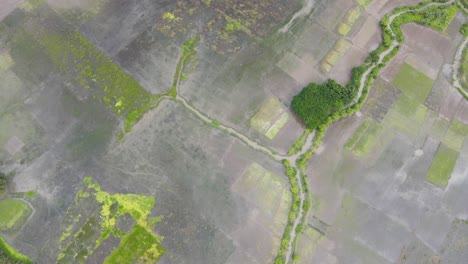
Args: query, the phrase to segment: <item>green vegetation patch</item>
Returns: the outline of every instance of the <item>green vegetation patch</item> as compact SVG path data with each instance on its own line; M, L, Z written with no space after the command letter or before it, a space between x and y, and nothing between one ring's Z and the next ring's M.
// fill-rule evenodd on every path
M20 228L25 222L30 214L31 214L32 210L27 204L20 200L14 199L9 199L0 201L0 231L8 231Z
M336 43L334 47L335 50L340 53L343 54L352 46L352 43L346 39L340 38Z
M367 117L366 118L364 121L353 134L348 140L345 145L345 147L346 149L351 151L355 146L359 140L372 123L373 122L371 118Z
M333 65L334 65L341 59L342 55L342 54L334 50L331 50L327 55L325 58L325 60L328 64Z
M107 264L120 263L154 263L158 261L164 251L160 244L160 239L151 232L144 227L139 225L135 225L130 233L126 236L122 238L119 247L110 254L103 262Z
M5 264L31 264L32 262L28 257L24 255L17 251L12 247L1 237L0 238L0 263Z
M465 25L464 23L460 29L460 33L465 37L468 37L468 23L465 23Z
M337 29L338 34L341 34L339 35L344 36L348 34L351 29L351 26L350 26L345 23L340 23Z
M458 156L458 152L450 148L444 144L441 144L438 149L435 157L433 160L428 172L426 176L426 180L444 189L447 185L456 162Z
M192 38L188 40L183 44L181 57L179 59L174 76L173 84L172 85L170 89L164 93L163 94L163 95L167 95L173 98L177 97L177 88L181 79L183 80L187 79L187 78L186 74L182 72L183 69L187 62L196 55L196 47L201 37L197 36L194 38Z
M0 197L6 192L8 183L6 176L6 175L1 172L0 173Z
M261 133L265 135L270 139L273 139L276 135L286 123L289 119L289 115L286 110L283 104L275 97L271 97L264 103L260 109L250 120L250 125L256 130Z
M418 124L414 122L397 111L393 109L391 109L386 115L382 121L382 123L384 126L392 128L397 130L403 133L408 136L412 139L414 139L418 136L421 125Z
M14 62L10 54L7 50L3 50L5 51L0 52L0 73L5 71L9 69L14 63Z
M83 262L106 240L112 235L121 239L120 246L111 253L106 261L108 263L119 263L111 261L117 259L125 259L122 255L127 255L128 262L121 263L131 263L135 260L140 260L146 263L154 263L161 257L164 252L161 242L163 237L153 233L152 229L162 219L159 217L150 217L151 211L155 204L155 200L153 196L149 196L134 194L110 194L102 190L100 186L93 181L91 177L87 177L84 181L86 188L78 193L76 197L74 206L87 205L97 203L99 207L81 224L81 213L76 216L66 214L74 219L69 219L70 225L66 227L60 239L60 248L61 252L58 257L57 263L79 262ZM136 222L131 232L128 234L117 227L120 218L125 215L129 215ZM137 246L140 249L134 251ZM130 255L128 250L133 251Z
M299 234L298 242L296 247L297 248L294 254L296 257L292 263L309 263L313 262L313 258L320 243L323 239L323 235L314 229L305 225L303 233Z
M421 10L409 11L402 15L395 18L391 26L394 31L397 35L400 40L403 38L400 26L407 23L414 22L432 27L434 29L443 32L449 24L458 11L458 7L454 3L450 5L436 5L428 6Z
M373 0L355 0L360 6L365 7L369 5Z
M322 84L318 84L312 83L305 87L298 95L294 96L291 105L293 112L303 120L307 128L312 129L316 128L321 125L326 123L329 116L340 110L351 101L354 95L352 90L339 84L333 80L328 80Z
M73 74L74 79L85 88L93 92L93 97L114 113L125 118L125 129L128 133L134 124L139 121L146 112L156 106L159 100L159 96L150 94L135 81L131 76L126 73L109 58L97 49L92 43L86 40L80 33L72 32L61 35L52 33L42 37L40 41L45 47L50 57L56 66L64 72Z
M350 26L354 25L354 23L358 20L361 15L362 11L362 8L359 6L355 6L349 10L344 19L344 23L348 24Z
M404 93L408 96L413 98L420 103L424 103L432 88L433 80L428 77L424 74L416 69L412 66L406 63L400 68L400 70L393 81L393 85Z
M379 142L383 142L383 135L385 131L384 127L371 119L367 119L356 132L360 134L360 136L354 136L350 139L346 145L346 148L351 150L356 156L360 157L364 157L372 152ZM361 132L362 128L367 128ZM356 137L360 137L357 140Z
M413 99L409 97L404 94L402 94L393 108L397 111L402 115L407 118L419 125L421 125L424 123L428 110L428 108Z
M459 69L458 72L458 77L463 90L466 92L468 92L468 47L465 47L462 52L462 56Z
M447 131L450 124L450 123L447 119L437 116L436 116L431 126L429 133L431 136L439 140L442 140L444 137ZM432 116L437 115L431 111L430 114Z
M252 203L257 205L264 210L274 216L276 215L280 218L285 217L287 214L289 202L285 182L279 176L275 175L257 163L252 163L244 174L233 184L234 190L246 196L245 198L249 200ZM275 221L284 220L279 226L283 226L287 221L286 219L275 219ZM282 209L281 204L285 202L286 206Z
M453 119L447 131L443 140L442 141L449 147L455 150L460 151L462 148L465 139L468 134L468 125L463 123L459 120Z

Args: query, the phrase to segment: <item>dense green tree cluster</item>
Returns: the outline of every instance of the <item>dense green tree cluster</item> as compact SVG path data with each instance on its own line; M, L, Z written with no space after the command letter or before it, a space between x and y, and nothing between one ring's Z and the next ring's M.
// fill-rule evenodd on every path
M335 112L342 109L346 105L351 102L354 94L352 90L345 87L333 80L328 80L322 84L311 83L301 91L298 95L294 96L291 105L292 109L306 124L307 128L312 129L316 128L322 124L325 123L328 117Z

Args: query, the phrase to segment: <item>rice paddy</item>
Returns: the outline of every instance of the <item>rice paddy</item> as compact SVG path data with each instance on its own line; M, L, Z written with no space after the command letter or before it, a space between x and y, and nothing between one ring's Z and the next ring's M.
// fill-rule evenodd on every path
M458 152L454 150L443 144L441 144L438 149L435 157L433 160L429 170L426 176L426 180L441 188L445 188L447 185L456 162L458 156Z
M401 68L399 72L393 81L393 85L399 89L405 94L409 97L413 98L419 102L423 104L432 89L433 81L431 79L419 71L409 64L405 63Z

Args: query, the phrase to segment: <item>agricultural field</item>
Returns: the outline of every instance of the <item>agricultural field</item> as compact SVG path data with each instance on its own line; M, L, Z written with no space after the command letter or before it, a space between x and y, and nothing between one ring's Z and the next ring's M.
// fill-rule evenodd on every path
M301 236L298 241L297 253L306 259L304 263L433 263L456 263L465 261L466 255L453 253L458 250L465 250L466 246L461 244L466 233L463 222L459 216L468 212L458 199L467 199L467 194L462 190L468 185L468 178L466 173L468 153L466 127L468 123L465 116L468 103L450 83L451 76L443 69L453 62L458 46L462 41L458 34L447 33L451 28L460 26L465 19L457 14L442 34L419 25L406 25L402 28L405 41L397 55L388 63L374 82L361 111L330 126L323 140L324 147L322 151L313 156L307 170L313 199L317 205L313 207L309 217L309 223L314 230L321 231L322 240L328 240L325 246L317 247L308 236ZM369 4L370 11L375 12L379 1ZM383 4L380 9L388 9L390 4ZM363 47L362 39L356 39L357 43ZM368 38L370 44L375 40Z
M32 211L30 207L27 204L20 200L12 199L0 200L0 209L2 212L0 219L0 230L3 232L14 230L20 228L26 221Z
M421 15L412 10L410 19L419 21L401 26L404 39L393 59L375 63L375 50L382 42L380 21L395 8L419 3L415 0L260 0L256 1L186 0L23 0L5 0L0 6L0 168L2 189L0 204L0 263L234 263L417 263L440 258L443 263L465 263L466 216L468 147L468 103L451 84L451 65L463 38L459 30L467 19L457 6L428 7ZM320 121L305 127L306 112L298 116L292 106L293 98L310 83L323 84L314 87L335 89L316 91L324 100L308 108L320 113ZM370 90L358 78L372 79ZM367 71L362 65L383 71Z

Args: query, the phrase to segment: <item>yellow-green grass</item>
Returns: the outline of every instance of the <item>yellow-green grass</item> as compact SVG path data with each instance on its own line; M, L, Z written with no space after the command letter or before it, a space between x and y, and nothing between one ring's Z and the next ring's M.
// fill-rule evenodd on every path
M268 137L269 139L273 139L277 134L284 126L289 119L289 115L286 111L286 109L282 103L275 97L271 97L264 103L260 109L250 120L250 124L254 129Z
M284 215L286 216L289 209L289 202L290 200L284 179L272 173L256 163L252 163L249 167L239 178L233 185L233 189L237 192L242 195L253 204L255 204L273 216L278 215ZM286 206L282 207L283 202Z
M109 58L101 52L90 42L80 34L76 32L67 33L62 35L48 32L40 39L41 44L46 48L47 52L56 66L61 70L72 75L75 80L85 88L92 91L93 97L114 113L125 118L125 129L128 133L134 124L149 110L155 107L159 101L159 97L148 92L137 83L131 76L126 73Z
M349 10L344 19L343 22L350 26L353 26L356 21L358 20L361 15L362 11L362 8L359 6L355 6Z
M352 46L352 43L346 39L340 38L336 43L334 47L334 51L335 50L340 53L343 54Z
M391 131L386 131L382 125L368 117L367 117L361 125L346 143L345 148L350 151L355 155L362 158L367 157L378 148L380 144L385 144L386 140L390 138L391 134Z
M326 62L331 65L335 65L340 59L342 56L343 55L334 50L331 50L327 55L325 59Z
M397 111L402 115L407 118L419 125L421 125L424 123L428 110L428 108L417 101L409 97L404 94L402 94L393 108Z
M450 124L450 121L444 118L437 116L434 120L429 131L429 134L433 137L439 140L442 140L444 137L447 131ZM435 116L437 114L431 111L430 114Z
M365 7L369 5L372 1L373 0L355 0L360 6Z
M426 176L426 180L441 188L445 188L447 185L456 162L458 156L458 152L450 148L444 144L440 144L432 163Z
M27 204L20 200L14 199L9 199L0 201L0 231L9 231L21 227L25 222L32 211L30 207Z
M325 61L324 60L321 64L321 68L323 72L327 73L332 69L332 65L331 65Z
M273 139L284 126L286 124L289 119L289 114L286 112L282 114L282 115L268 130L265 134L269 139Z
M74 206L80 206L82 203L99 204L99 211L95 212L94 215L81 219L81 214L70 220L60 239L60 253L56 263L83 262L111 235L121 239L120 247L111 253L110 259L118 258L124 254L128 253L126 247L133 247L140 242L142 243L141 248L127 257L130 259L139 259L146 263L154 263L160 258L164 251L161 245L162 237L152 231L154 227L161 219L160 217L150 217L151 211L155 204L155 200L153 196L149 196L134 194L110 194L102 190L100 186L89 177L84 180L86 188L77 193ZM132 232L129 234L121 231L117 226L119 219L124 215L129 215L136 222ZM130 260L122 263L131 263L134 261ZM86 250L80 250L80 248L86 248ZM75 247L79 244L79 248Z
M24 255L16 250L11 246L1 237L0 238L0 263L5 264L29 264L33 262L25 255Z
M340 23L337 29L338 34L341 34L339 35L344 36L348 34L351 29L351 27L345 23Z
M346 149L351 151L359 140L363 135L364 133L369 127L372 122L372 119L368 117L366 117L366 118L364 121L353 134L348 140L345 145L345 147Z
M351 151L353 152L353 154L359 157L363 157L369 155L374 149L381 140L383 135L385 131L384 127L375 121L371 121L368 127L363 134L355 144Z
M26 12L30 12L34 10L40 6L47 1L45 0L27 0L18 5L18 8Z
M433 80L428 77L424 74L416 69L412 66L406 63L400 69L393 81L393 85L400 90L405 94L410 97L415 99L420 103L424 103L432 88Z
M162 255L164 251L160 244L162 240L158 237L153 235L153 233L140 225L135 225L130 233L121 239L119 247L110 254L104 261L105 264L124 263L156 263Z
M1 52L0 55L0 73L5 71L9 69L12 65L13 67L14 62L10 54L6 49L5 51Z
M300 257L292 262L295 263L311 263L316 252L316 250L320 242L324 236L314 229L309 227L305 225L303 233L299 235L295 254L296 254Z
M284 179L272 173L258 164L253 162L247 169L236 181L231 188L240 195L249 203L261 209L261 215L270 215L271 222L266 226L272 235L272 245L274 250L273 254L276 252L277 248L281 246L280 241L285 226L288 222L288 215L291 205L291 196L286 186L286 183Z
M442 141L449 147L455 150L459 151L461 150L466 137L468 136L468 125L463 123L457 119L453 119Z
M409 138L414 139L418 136L421 125L416 123L410 119L400 113L394 109L391 109L385 116L383 120L382 119L382 124L387 127L395 129L404 134L408 136Z
M468 92L468 47L463 48L461 63L458 73L458 75L460 82L460 84L465 92Z

